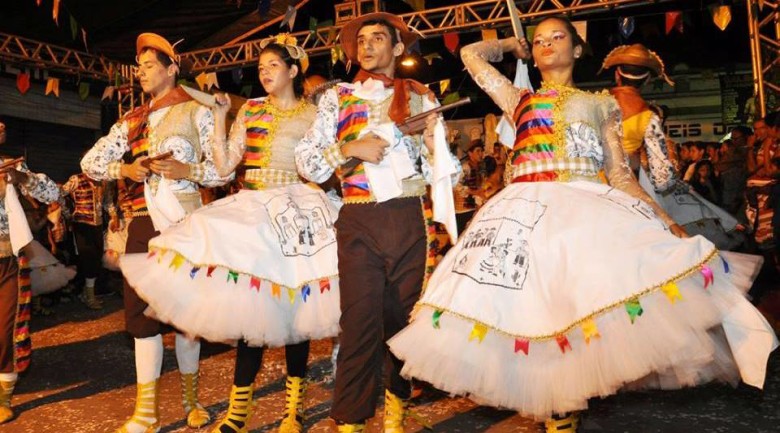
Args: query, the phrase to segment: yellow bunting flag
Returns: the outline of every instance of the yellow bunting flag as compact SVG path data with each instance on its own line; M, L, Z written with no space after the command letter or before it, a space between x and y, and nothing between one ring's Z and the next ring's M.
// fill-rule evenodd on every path
M184 264L185 258L181 255L182 254L176 253L175 254L169 265L169 268L173 268L175 270L173 271L177 271L182 264Z
M450 79L446 79L444 80L439 81L440 93L443 94L446 92L450 85L451 81Z
M272 283L272 295L277 298L279 298L281 293L281 289L280 285L276 284L277 283Z
M671 303L674 304L678 300L682 300L682 297L680 293L678 285L674 282L665 284L660 288L665 294Z
M56 97L59 97L59 88L60 80L57 78L49 78L48 77L45 91L45 95L48 95L53 92Z
M217 79L216 73L201 73L195 77L196 82L201 90L209 90L213 87L219 88L219 85Z
M712 15L714 24L722 31L726 29L732 18L731 13L731 7L728 5L717 5L712 7Z
M600 338L600 334L597 327L596 322L592 319L587 319L582 325L581 327L586 344L589 344L592 338Z
M498 39L497 32L495 29L484 29L481 31L482 35L482 40L493 40Z
M480 343L483 341L488 329L484 324L475 323L469 337L469 341L476 339L478 339Z
M288 295L290 303L290 304L294 304L295 300L296 293L295 289L289 288L288 289Z

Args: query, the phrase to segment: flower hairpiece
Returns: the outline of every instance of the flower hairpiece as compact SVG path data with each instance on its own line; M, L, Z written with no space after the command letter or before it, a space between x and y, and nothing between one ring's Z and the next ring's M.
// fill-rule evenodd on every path
M286 49L291 58L301 61L300 62L304 73L308 68L309 63L308 61L308 57L304 49L297 44L297 39L289 33L281 33L263 40L259 44L260 48L263 49L267 46L272 43L282 46Z

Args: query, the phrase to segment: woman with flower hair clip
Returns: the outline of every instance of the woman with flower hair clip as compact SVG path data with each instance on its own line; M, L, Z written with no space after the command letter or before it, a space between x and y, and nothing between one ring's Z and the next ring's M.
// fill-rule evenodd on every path
M318 185L303 182L295 169L294 148L314 119L315 107L303 99L303 67L306 63L306 54L289 35L281 35L263 42L258 65L259 78L268 96L249 100L241 107L225 142L225 120L231 101L225 94L216 96L214 160L220 174L229 175L241 163L246 169L243 188L239 193L211 203L149 242L150 255L126 255L122 260L122 269L159 318L190 334L214 341L239 342L228 413L215 428L214 433L246 432L252 409L253 383L261 365L264 348L286 346L287 370L285 413L280 432L303 432L305 379L310 340L336 336L340 317L335 233L333 226L338 210ZM162 280L172 282L164 288L157 283Z

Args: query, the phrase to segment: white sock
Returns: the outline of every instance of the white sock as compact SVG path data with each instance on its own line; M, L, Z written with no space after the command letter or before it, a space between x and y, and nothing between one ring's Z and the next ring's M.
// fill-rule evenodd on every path
M175 340L175 348L178 367L181 374L192 374L198 372L199 364L200 348L201 344L199 339L191 339L181 334L176 333Z
M162 335L158 335L151 337L135 339L135 358L137 378L137 383L144 384L154 381L160 377L163 357L163 346Z
M85 286L94 288L95 286L96 278L85 278Z
M18 379L18 374L16 373L0 373L0 381L5 382L14 382Z

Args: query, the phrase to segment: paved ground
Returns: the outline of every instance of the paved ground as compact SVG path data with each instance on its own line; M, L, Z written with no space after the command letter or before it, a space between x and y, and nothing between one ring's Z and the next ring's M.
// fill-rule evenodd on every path
M96 312L87 310L79 304L60 304L54 316L34 318L34 362L28 373L19 383L14 401L18 416L14 422L0 426L0 433L111 433L131 414L135 393L131 340L124 334L120 299L115 296L105 297L106 309ZM611 433L766 432L780 432L780 356L776 352L770 362L765 392L742 387L735 389L721 385L711 385L693 389L670 392L627 393L591 402L591 408L584 417L582 431ZM540 426L511 412L480 407L463 398L452 398L429 390L419 401L418 412L433 422L435 432L541 432ZM257 379L257 408L250 424L250 432L272 432L278 427L284 396L284 365L283 350L267 351L263 368ZM201 367L201 400L215 419L225 413L232 375L234 351L227 346L204 344ZM307 404L308 432L330 432L332 422L327 418L332 388L330 373L331 341L319 341L312 344L310 375L313 380ZM172 335L167 335L161 399L162 432L190 432L182 419L178 374L175 370ZM764 297L762 308L780 318L780 291ZM374 418L372 432L380 431L379 419ZM420 426L412 425L407 431L421 431ZM198 432L211 431L206 427Z

